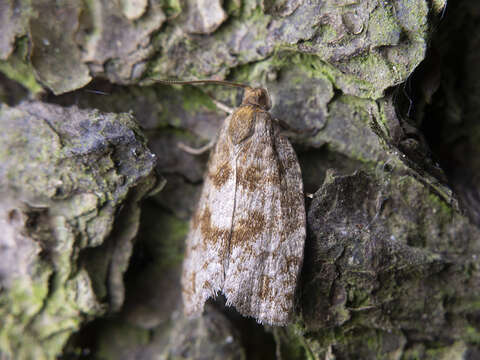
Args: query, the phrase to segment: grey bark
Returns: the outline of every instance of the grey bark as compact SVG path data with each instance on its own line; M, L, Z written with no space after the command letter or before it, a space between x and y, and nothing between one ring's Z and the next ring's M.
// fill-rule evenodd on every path
M87 358L118 359L228 358L243 359L474 359L480 356L479 298L479 229L480 219L478 127L478 21L480 7L475 0L465 0L447 4L444 0L344 1L284 0L174 1L134 0L61 3L39 0L0 2L0 160L0 323L0 357L19 359ZM267 87L274 103L272 114L299 131L291 136L302 167L306 196L308 223L304 262L298 290L295 323L286 327L263 327L223 306L221 298L209 304L202 318L190 321L182 316L179 278L184 239L201 184L208 156L193 156L178 149L178 141L197 147L213 139L225 114L214 107L210 96L235 108L241 94L222 87L173 87L155 84L155 79L180 79L209 78L224 79Z

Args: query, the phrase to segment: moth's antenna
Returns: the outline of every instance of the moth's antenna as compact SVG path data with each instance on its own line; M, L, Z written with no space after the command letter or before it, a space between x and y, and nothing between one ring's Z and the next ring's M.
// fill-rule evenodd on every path
M232 82L221 80L214 80L208 79L206 80L193 80L189 81L171 80L154 80L157 82L162 84L173 85L178 85L199 84L214 84L227 86L244 88L249 88L249 86L248 85Z

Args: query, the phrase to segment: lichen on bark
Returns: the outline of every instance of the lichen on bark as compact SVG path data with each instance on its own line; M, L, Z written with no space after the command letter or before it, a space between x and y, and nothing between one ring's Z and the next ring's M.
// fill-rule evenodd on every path
M138 224L138 202L156 185L153 171L155 156L145 147L145 141L131 116L127 114L109 114L36 102L25 102L16 107L1 106L0 111L1 136L0 157L1 218L3 233L1 238L0 275L2 288L0 314L2 321L0 348L3 355L21 359L52 359L60 353L69 337L84 322L105 313L108 309L105 295L116 296L118 302L123 302L123 284L121 277L127 266L133 240ZM85 265L87 254L96 251L105 260L96 264L97 272ZM104 293L98 290L102 285L110 289ZM125 217L116 216L119 210Z
M9 164L5 200L1 204L6 229L17 238L24 251L11 250L11 259L18 259L18 268L0 266L9 277L27 277L27 283L8 281L7 303L0 311L8 326L1 330L0 348L28 358L43 346L49 354L80 355L108 358L212 358L357 359L474 358L480 354L478 266L480 211L478 192L478 78L476 69L479 7L474 0L463 0L452 6L443 0L344 1L296 0L160 1L124 0L116 2L67 2L65 6L43 1L6 2L0 24L4 37L0 43L0 70L5 76L0 87L0 98L12 106L0 108L15 125L2 133L3 164ZM201 78L226 79L268 88L274 104L272 114L298 131L290 134L302 167L308 218L308 233L294 325L283 328L264 328L224 307L221 301L208 305L204 317L191 323L181 315L179 278L185 234L200 188L208 156L195 157L178 149L178 141L197 147L213 139L226 114L214 107L210 96L235 108L242 94L232 89L209 86L201 88L155 85L156 78L194 79ZM156 156L156 169L168 180L164 190L145 202L140 215L137 203L153 186L151 154L128 112L132 111ZM38 97L44 86L43 102L24 102L25 92L9 91L19 84ZM39 326L61 310L62 320L54 323L59 332ZM18 204L18 191L45 195ZM29 118L39 123L35 130L20 119ZM18 334L24 331L28 347L20 346ZM118 123L124 136L111 140ZM43 15L47 11L59 17L55 23ZM19 319L32 319L25 332ZM139 217L140 229L133 251L131 239L136 235ZM116 318L101 317L108 309ZM36 266L27 266L26 261L33 258Z

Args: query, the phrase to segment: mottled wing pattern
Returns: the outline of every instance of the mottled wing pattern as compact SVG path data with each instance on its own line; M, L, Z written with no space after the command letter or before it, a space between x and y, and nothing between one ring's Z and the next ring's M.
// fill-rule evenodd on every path
M304 242L306 233L303 188L300 168L294 151L288 140L279 134L279 129L267 112L257 111L256 116L255 129L252 136L235 146L236 180L235 207L233 217L233 229L230 241L227 269L223 291L227 299L227 304L233 305L242 314L255 317L257 321L275 325L286 325L294 305L294 293L303 256Z
M192 316L202 314L204 304L207 299L222 290L226 265L224 261L227 256L228 242L231 234L235 195L235 185L234 150L227 134L231 116L225 120L219 133L217 143L210 157L199 203L190 224L190 230L186 240L186 250L182 276L182 292L185 314Z

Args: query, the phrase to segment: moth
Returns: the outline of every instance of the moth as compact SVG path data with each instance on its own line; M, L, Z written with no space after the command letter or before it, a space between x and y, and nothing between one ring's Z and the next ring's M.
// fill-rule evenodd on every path
M294 305L294 296L303 256L306 227L306 220L302 177L297 157L281 126L270 114L271 102L268 92L262 87L255 88L231 82L210 80L187 81L166 81L170 84L214 83L244 88L242 104L226 118L218 133L215 146L210 156L199 202L190 224L182 273L182 295L185 314L192 317L201 315L207 298L214 297L220 292L224 294L227 306L234 306L242 315L254 317L258 322L273 325L285 325L290 321Z

